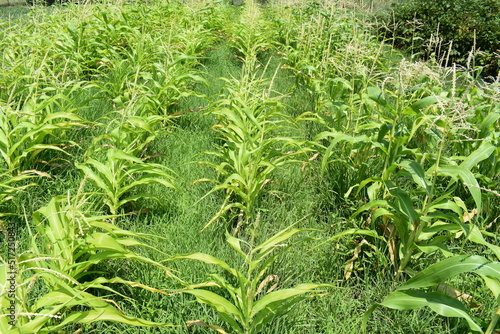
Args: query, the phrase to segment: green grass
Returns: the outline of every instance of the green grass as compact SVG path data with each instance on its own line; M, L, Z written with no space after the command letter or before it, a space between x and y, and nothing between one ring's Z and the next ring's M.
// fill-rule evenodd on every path
M218 112L217 102L224 96L227 109L242 91L231 92L223 78L236 80L252 96L262 96L262 103L281 96L281 109L294 123L294 129L258 132L260 136L279 136L301 140L308 153L296 157L302 162L275 167L252 204L249 223L239 230L238 237L256 245L295 223L312 239L286 250L270 267L267 273L279 276L279 290L303 283L331 284L327 294L304 300L264 329L261 333L359 333L364 313L404 283L411 275L393 273L402 260L395 258L392 243L404 246L404 237L387 229L410 228L397 220L412 213L403 207L408 201L424 222L451 224L428 237L455 255L481 255L496 263L494 244L498 244L499 187L498 138L499 92L457 72L450 74L432 64L407 63L400 54L376 40L367 27L368 14L360 7L378 9L383 2L371 1L333 8L312 3L302 7L269 6L236 8L219 3L189 3L171 2L68 6L34 9L31 15L25 6L0 7L1 34L12 42L0 42L2 69L0 73L0 109L30 110L29 100L41 106L46 98L60 93L68 102L51 102L43 112L71 111L82 118L81 124L61 130L51 129L41 143L62 148L66 153L43 146L34 158L22 157L16 170L0 177L0 191L6 191L8 178L28 170L50 174L13 183L19 187L35 181L38 185L19 190L0 204L2 226L15 226L19 253L33 251L27 225L35 232L33 213L58 196L77 199L77 194L88 194L79 212L100 217L127 231L156 235L145 242L160 251L132 245L127 248L158 263L178 254L205 253L224 260L231 267L244 271L244 265L226 241L225 232L233 233L239 208L231 208L203 231L208 222L218 213L226 197L232 204L242 199L230 193L239 184L208 194L214 185L201 179L224 181L222 173L199 161L220 165L223 159L203 152L232 148L217 127L233 125ZM173 292L184 287L158 267L121 257L97 262L81 284L99 277L118 277L173 293L168 296L125 284L108 283L118 294L91 286L87 292L99 296L128 315L180 327L139 327L111 321L68 324L64 332L105 333L210 333L214 330L185 324L194 319L232 331L213 309L187 294ZM111 146L126 147L133 157L171 169L176 189L167 188L158 182L146 182L123 194L138 198L113 209L104 204L107 197L76 166L91 158L104 162ZM459 318L443 317L426 308L405 311L379 307L367 322L369 333L468 333L467 321ZM478 275L450 277L455 288L474 297L479 307L469 310L486 330L498 302ZM204 282L212 272L230 279L224 271L197 261L176 261L165 264L180 278L192 284ZM425 229L408 248L400 247L401 257L408 256L408 268L418 272L445 258L440 251L421 253ZM474 188L455 175L433 173L435 161L442 167L460 164L470 156L466 175L481 186L479 201L486 210L476 213L478 198L473 198ZM154 115L166 116L166 120L149 122L150 130L116 121L136 116L141 119ZM419 179L404 172L405 160L420 164L425 172ZM486 243L467 241L462 230L477 226ZM426 105L422 110L408 107L434 95L442 97L441 104ZM330 238L354 228L372 233L346 235L334 241ZM267 81L267 86L247 84L252 75ZM86 310L86 305L63 310L62 315ZM39 284L31 295L40 296L48 292ZM4 261L8 247L2 238L0 253ZM139 162L129 160L123 169L124 173ZM422 179L436 187L426 193ZM126 146L139 137L144 145ZM41 235L36 238L42 250L46 240ZM433 204L443 212L442 216L428 208ZM224 290L211 287L213 291L230 298ZM106 217L114 209L123 216ZM391 183L407 194L394 193ZM114 131L122 131L124 137L110 136ZM373 202L373 208L353 214ZM349 280L345 268L352 263ZM271 148L288 155L276 144ZM264 46L252 50L257 41ZM31 148L29 139L22 148ZM287 32L290 40L280 38Z
M11 24L21 17L30 12L29 8L24 1L20 1L16 0L17 1L4 1L0 2L0 18L4 21L8 22Z

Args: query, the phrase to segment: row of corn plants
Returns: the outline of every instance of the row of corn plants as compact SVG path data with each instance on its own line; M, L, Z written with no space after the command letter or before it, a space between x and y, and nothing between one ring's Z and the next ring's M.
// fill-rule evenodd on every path
M137 192L136 188L154 184L174 188L172 172L164 166L147 161L157 155L146 156L148 145L160 136L165 136L172 125L171 113L179 99L193 94L189 86L201 80L198 74L198 56L212 45L214 34L201 19L210 8L201 7L194 12L178 4L160 4L152 8L139 4L54 8L52 12L35 8L21 25L13 25L2 30L2 72L0 76L0 109L1 195L2 217L10 216L0 223L7 239L10 231L30 234L30 245L8 244L17 250L15 263L1 256L0 291L2 311L12 310L0 317L0 333L48 333L60 331L73 324L86 324L98 321L114 321L136 326L173 326L125 315L116 299L129 298L111 286L121 284L167 295L164 291L133 281L111 275L103 266L111 261L123 260L143 262L160 268L172 276L165 266L135 252L130 248L150 247L142 241L151 237L116 227L124 205L151 197L145 192ZM26 187L36 186L41 177L58 179L61 166L68 169L81 180L77 194L52 198L47 205L32 213L17 198ZM110 107L98 114L90 114L88 105L95 103ZM91 133L91 141L80 138L77 142L67 139L81 132ZM166 12L173 14L168 20L163 20ZM171 27L170 36L162 35Z
M363 227L377 232L385 241L389 259L393 266L396 285L407 276L411 277L380 303L371 307L364 320L365 329L369 321L368 316L380 305L396 309L414 309L426 306L443 316L464 318L472 331L494 333L498 319L498 309L493 309L491 317L477 318L464 304L473 300L459 296L463 293L447 284L448 279L466 272L478 274L489 289L497 304L500 300L500 277L496 228L499 179L498 159L499 153L498 128L500 113L497 87L479 85L454 67L443 75L450 77L451 85L444 85L426 64L412 64L403 60L397 69L385 68L380 56L383 46L377 50L369 35L360 46L374 45L362 54L355 48L348 52L345 48L365 38L357 36L351 41L336 44L335 29L322 29L323 34L311 34L309 38L294 39L298 32L328 25L328 20L334 20L331 12L317 4L300 12L289 11L286 22L282 15L275 23L283 30L294 28L296 34L286 33L282 42L286 51L283 55L296 75L298 83L306 84L315 103L315 109L302 116L322 125L324 130L314 137L321 160L320 171L324 175L331 166L349 165L350 172L356 174L352 183L341 188L344 199L366 203L351 212L353 223L361 216L367 221ZM344 47L341 55L348 66L350 58L365 69L353 71L358 78L342 73L336 61L335 48ZM370 174L369 164L377 166L378 173ZM432 264L417 273L423 262ZM307 16L312 10L317 15ZM483 246L477 251L477 243Z
M218 159L213 162L200 162L215 168L220 179L201 179L196 181L210 181L216 184L206 196L219 191L225 192L225 197L220 209L204 228L216 221L225 219L227 229L232 230L232 235L226 231L227 241L240 259L242 270L230 266L223 260L204 253L196 253L174 256L171 260L190 259L217 266L230 274L230 280L219 274L211 274L210 281L186 286L183 292L195 296L198 302L209 305L229 327L227 333L259 333L273 322L276 318L285 314L298 302L333 285L306 283L278 290L279 276L267 273L279 256L291 247L306 241L308 237L292 242L288 241L292 236L308 230L290 227L280 231L259 245L255 245L260 218L259 200L264 192L275 194L277 190L268 189L273 182L272 177L277 170L292 164L302 162L307 151L305 143L290 135L290 130L296 129L296 121L283 111L284 107L272 90L274 76L270 81L264 79L268 65L261 61L262 55L274 50L274 33L268 22L262 18L260 8L254 3L248 3L240 15L239 20L229 30L229 45L234 51L241 66L240 78L223 78L223 91L219 98L213 102L206 116L215 116L217 121L213 128L221 136L222 142L214 151L203 152ZM196 325L211 328L221 333L227 332L223 328L195 320ZM238 239L235 235L245 235L250 237ZM216 287L221 292L215 292L209 287Z
M217 183L210 193L222 190L227 194L221 208L209 222L206 227L227 213L231 213L226 218L230 223L234 223L234 234L255 220L259 211L257 205L259 197L269 186L273 172L289 164L300 162L298 156L306 152L303 143L297 139L286 135L296 127L295 120L283 112L284 108L279 95L273 94L273 78L265 80L267 65L259 60L259 56L273 49L273 32L266 21L262 19L259 7L249 5L241 15L240 22L235 23L229 44L238 56L238 60L241 64L241 78L223 78L223 92L218 100L214 101L207 115L214 115L218 123L212 128L221 135L223 142L215 151L205 152L219 158L219 162L207 163L217 170L222 180L206 180Z
M31 249L18 255L15 277L11 277L10 264L3 262L2 306L6 308L15 300L15 324L7 313L2 318L2 332L39 333L58 331L71 324L101 321L115 321L137 326L172 326L131 317L122 313L113 296L126 297L107 285L119 283L165 294L166 292L135 282L102 274L100 263L118 259L136 260L169 270L159 263L134 253L127 247L148 246L137 240L144 236L115 226L124 205L150 196L133 190L139 186L157 184L173 188L173 172L162 165L148 162L147 150L150 143L167 133L174 120L169 114L178 99L193 95L186 83L204 83L195 68L199 64L196 58L212 44L212 33L204 26L215 22L194 25L188 18L168 24L152 19L150 10L140 4L131 8L86 7L76 22L70 9L55 9L57 15L50 16L41 11L34 13L37 20L54 20L42 27L34 21L19 38L16 50L5 44L10 71L3 76L5 109L2 153L7 179L2 199L6 201L13 199L13 193L35 183L24 184L16 189L9 184L37 176L53 177L47 173L30 168L39 162L36 158L46 150L57 151L82 174L78 195L51 199L48 205L24 217L32 240ZM240 173L240 184L230 177L223 183L239 197L242 219L234 232L255 218L253 206L273 170L293 161L298 152L285 152L284 147L301 147L291 139L276 137L278 130L293 124L285 115L279 113L280 105L277 99L270 98L271 90L257 94L267 83L251 74L258 67L256 55L273 46L266 41L272 37L253 34L249 19L238 26L244 31L229 32L232 44L239 53L244 72L242 80L228 80L225 89L229 95L214 103L214 112L221 121L221 133L234 140L236 151L223 153L234 172ZM178 255L166 260L193 259L217 265L235 275L237 286L232 286L220 278L200 285L188 285L181 292L191 294L219 311L219 315L238 333L256 333L306 295L326 285L300 284L291 289L277 290L272 286L263 292L276 276L264 276L278 255L273 250L282 249L280 244L302 230L288 228L261 244L242 251L239 239L228 237L228 242L242 256L247 269L245 273L230 268L222 261L205 254ZM107 101L112 107L110 113L87 119L84 105L96 100ZM98 133L90 143L60 141L74 128ZM42 32L49 37L41 38L43 53L34 53L26 60L26 54L33 42L26 36L30 34L39 38ZM167 41L162 36L144 33L146 23L173 30ZM217 286L234 295L232 303L222 297L199 287ZM184 6L174 4L157 8L156 14L187 10ZM66 149L73 146L83 151L83 162L75 162ZM17 282L14 295L7 294L11 280ZM239 128L249 130L239 138L240 130L229 125L234 120ZM102 215L100 203L104 203L110 215ZM212 13L214 8L201 8L200 13ZM230 115L233 110L239 110L239 119ZM88 291L106 291L108 295L94 294ZM37 67L36 76L27 74ZM220 214L232 207L224 205ZM260 97L269 101L261 106ZM36 295L37 303L28 302ZM73 101L83 100L80 106Z

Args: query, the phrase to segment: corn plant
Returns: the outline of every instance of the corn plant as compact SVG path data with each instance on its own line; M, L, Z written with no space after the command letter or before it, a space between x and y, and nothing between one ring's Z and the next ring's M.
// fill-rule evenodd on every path
M55 43L54 44L54 57L59 60L67 62L67 67L70 74L76 77L82 76L90 74L102 64L104 64L103 58L106 59L103 50L100 50L99 40L95 38L87 38L94 33L94 28L90 21L85 20L76 25L72 22L64 23Z
M142 108L145 109L141 112L147 115L147 112L154 115L159 115L168 116L171 112L171 106L176 103L182 98L199 95L189 89L189 84L200 83L208 85L205 79L199 75L197 70L193 69L193 63L197 58L193 56L189 56L184 54L172 55L173 59L166 63L154 63L151 71L144 71L140 73L141 78L144 82L137 86L144 98Z
M94 15L97 22L95 34L95 43L100 45L104 55L107 52L111 52L111 54L120 55L124 54L133 47L133 45L137 37L142 35L138 27L129 23L131 20L133 15L131 11L126 10L126 4L121 7L110 8L100 6L96 8L98 10Z
M203 162L216 169L218 173L225 178L222 182L215 180L202 180L218 183L207 195L220 190L225 190L227 195L221 209L208 223L205 228L232 208L239 209L239 217L234 233L237 233L240 227L248 224L255 214L254 209L256 202L266 185L271 181L272 173L277 169L294 163L301 162L297 157L306 151L305 146L302 142L291 137L277 136L278 132L294 126L294 122L291 118L280 111L281 105L277 99L268 97L268 92L258 94L254 93L261 84L257 81L252 81L247 83L234 80L227 80L227 96L219 101L218 106L208 113L218 116L220 123L214 126L214 130L220 133L225 141L224 146L219 147L217 151L205 152L222 160L220 164L207 162Z
M339 100L328 94L333 78L341 78L355 92L365 89L369 85L377 81L379 76L386 76L388 68L386 60L381 55L383 47L369 31L365 22L358 17L337 8L328 8L328 5L316 2L309 3L284 9L279 8L272 18L281 32L280 47L279 55L286 60L286 67L293 71L296 81L295 87L307 90L314 102L317 112L322 112L323 108L333 105L345 103L349 105L351 101ZM355 120L358 112L355 108L352 112L352 116Z
M483 140L477 148L461 159L460 163L455 162L453 157L448 158L445 153L449 143L448 137L454 138L461 129L442 121L443 115L421 117L427 108L427 112L439 110L444 105L440 99L430 96L413 103L409 109L403 109L420 116L415 119L411 128L406 131L397 130L398 124L379 132L376 146L384 155L384 169L380 178L369 179L362 182L360 188L371 182L369 190L371 202L363 209L379 207L378 205L372 206L379 198L383 201L389 198L396 199L390 206L398 212L400 222L396 228L403 245L401 259L400 270L403 270L410 260L415 242L421 239L420 234L424 229L434 226L434 232L446 230L444 226L437 227L443 219L460 225L462 220L461 211L469 212L463 201L455 195L458 187L457 181L461 181L470 194L467 205L474 205L477 212L481 214L482 204L481 188L473 171L476 166L487 159L498 149L490 140ZM410 148L411 138L415 136L419 127L424 126L430 128L435 138L434 152L422 154L421 148ZM399 185L402 178L409 179L416 184L418 191L409 192ZM411 154L422 162L400 159ZM376 101L381 104L387 109L391 108L380 96ZM451 180L443 184L439 181L444 177ZM421 200L420 208L416 209L414 204ZM384 196L377 195L383 186ZM421 164L427 163L429 167L426 171ZM388 217L380 211L375 211L378 215ZM453 115L446 116L453 119ZM429 246L434 243L428 241Z
M258 64L258 55L274 47L273 41L275 36L275 32L269 25L268 21L263 19L260 9L255 3L251 2L246 6L239 22L233 26L230 32L233 35L230 41L229 45L233 47L243 64L242 75L243 81L251 73L252 73Z
M415 203L420 197L409 193L392 181L386 181L382 183L383 189L388 191L388 195L385 199L373 200L364 205L354 213L353 218L362 212L368 210L372 210L372 220L381 219L382 223L388 231L394 231L388 236L397 242L390 245L391 260L398 262L399 274L403 271L415 254L415 251L429 253L438 250L447 255L451 254L446 245L447 241L460 230L465 216L469 211L463 201L452 194L457 187L457 181L461 181L468 185L469 190L474 198L477 212L481 210L481 195L477 181L469 170L458 166L441 167L436 170L432 169L426 173L419 164L414 161L403 161L399 166L403 170L398 174L401 178L398 183L404 179L427 194L419 209ZM431 175L450 177L448 189L443 189L440 195L436 194L435 185L431 180Z
M28 265L22 261L17 263L17 270L15 296L9 295L11 274L7 263L3 259L0 268L0 289L1 293L0 297L2 309L9 312L0 315L0 330L4 333L22 334L39 333L51 333L59 331L72 324L86 324L101 321L112 321L124 323L136 326L173 326L166 324L158 323L130 316L123 314L121 310L115 306L111 296L96 296L86 291L91 288L101 288L102 286L97 279L93 284L79 284L66 277L62 274L48 269ZM154 291L155 289L137 283L119 279L106 279L104 283L121 283ZM45 289L48 285L51 290L40 294L37 290ZM77 311L82 307L86 307L86 311ZM11 314L9 308L15 312ZM31 301L36 298L36 303Z
M52 259L48 262L30 260L29 256L25 255L25 260L30 261L40 267L48 268L57 272L61 273L75 281L82 282L86 280L85 276L91 273L91 267L105 260L124 258L143 262L158 266L165 270L169 269L145 257L139 255L128 248L132 246L151 247L138 240L152 237L149 235L141 234L121 229L107 221L111 216L88 215L83 213L82 210L86 203L86 198L74 199L62 197L52 198L47 206L36 211L33 215L33 223L38 234L33 235L33 242L32 246L35 254L44 254ZM43 238L42 246L37 246L36 239Z
M153 115L145 116L138 116L134 115L134 104L123 110L117 111L106 117L97 125L103 128L105 133L94 138L90 146L86 151L85 158L89 157L97 152L106 151L109 147L121 150L134 156L142 157L147 149L148 145L158 137L167 133L170 119L162 116Z
M278 276L265 274L280 254L284 253L291 247L308 239L304 238L292 243L285 243L294 235L305 230L290 227L279 232L259 245L244 251L242 245L247 243L226 233L227 241L234 250L243 261L245 270L241 271L231 267L224 261L207 254L199 253L172 256L168 261L184 259L190 259L217 266L229 273L234 283L217 274L211 274L211 280L202 284L189 285L180 292L195 296L198 302L206 304L218 312L219 317L228 324L231 333L248 334L260 333L266 326L270 326L274 319L287 313L294 304L311 296L311 293L320 292L319 288L330 287L332 285L306 283L297 285L292 288L287 288L274 291L278 284ZM205 288L214 287L222 289L225 294L229 294L230 300L219 294ZM191 322L217 330L221 333L227 333L222 328L212 325L207 325L199 321ZM272 286L268 287L273 282Z
M132 194L131 191L140 186L156 184L171 188L175 188L173 181L173 177L163 165L146 162L122 150L114 148L110 148L107 152L105 162L101 162L92 158L88 158L84 163L75 163L76 167L82 171L85 176L89 180L100 190L106 204L113 215L117 214L120 208L129 203L134 202L140 199L148 198L158 200L156 197L150 196L145 193Z
M392 231L389 236L391 240L389 248L392 261L398 262L399 274L404 270L417 251L427 253L438 250L449 256L451 253L445 244L454 234L461 230L469 210L462 199L453 195L461 181L470 193L475 207L474 212L481 212L482 206L481 190L477 181L470 169L478 162L485 159L493 152L494 148L487 149L481 148L474 153L460 165L440 166L433 166L426 171L417 161L404 160L396 164L397 171L393 175L394 181L372 178L364 181L360 184L361 188L368 183L372 183L368 190L370 201L361 207L353 214L352 218L367 210L371 212L372 221L380 219L385 231ZM441 189L437 181L437 177L450 179L445 187ZM378 189L384 191L386 195L377 198ZM408 189L415 188L411 192Z
M84 204L85 200L80 203L64 203L64 198L53 198L47 206L35 212L33 218L37 234L32 235L32 251L20 254L16 260L7 262L1 259L0 272L0 302L3 310L8 310L8 313L0 315L0 330L4 333L50 333L61 330L71 324L88 323L99 321L115 321L137 326L171 326L125 315L112 297L121 295L106 284L123 284L133 287L139 287L153 292L166 293L142 284L117 277L110 278L100 277L90 280L87 275L96 273L92 267L100 262L115 259L131 259L151 264L168 271L163 265L133 252L127 247L136 246L149 247L137 239L146 236L120 229L105 220L106 216L93 216L83 213L80 206ZM109 295L97 296L88 292L89 289L100 289ZM32 301L36 295L36 303Z
M463 129L449 126L443 118L453 119L454 115L446 116L436 113L451 102L444 96L426 96L423 90L415 90L408 96L401 96L397 90L392 97L384 96L381 89L370 86L361 98L362 105L366 110L366 119L350 129L330 123L323 116L319 117L321 123L335 129L320 133L314 138L322 155L322 171L327 165L348 160L351 166L362 165L367 151L373 161L378 161L382 168L380 175L369 177L352 186L346 193L348 197L353 189L357 188L356 196L365 189L369 202L363 205L353 214L352 219L366 211L371 211L372 226L375 230L378 221L389 241L389 255L401 275L412 258L418 254L440 251L448 256L452 255L446 244L455 234L462 230L465 215L470 211L467 207L473 205L479 213L483 205L481 190L475 171L478 165L490 160L498 148L493 138L482 138L473 151L463 150L468 155L458 158L448 157L447 151L453 143L449 138L456 138ZM461 183L471 196L468 200L463 200L456 195ZM487 117L488 121L483 123L485 128L491 128L494 117ZM431 133L425 140L419 139L425 130Z
M76 126L82 126L82 119L71 112L51 112L52 106L61 96L51 97L39 104L26 104L22 110L14 110L8 106L0 106L1 110L0 115L0 153L3 159L2 169L14 175L24 171L34 169L35 159L37 155L46 150L54 150L66 153L60 145L47 143L48 137L55 137L63 131Z
M500 262L490 260L484 257L476 255L459 255L445 259L430 266L415 275L389 295L381 303L373 304L365 314L363 321L364 330L366 330L367 322L373 311L380 306L401 310L408 309L418 309L424 307L428 307L433 311L445 317L458 317L466 320L471 331L489 334L496 333L498 320L500 316ZM489 323L484 326L478 323L477 319L468 313L466 308L459 299L464 294L453 288L448 288L444 283L455 276L467 273L472 273L480 276L490 290L497 305ZM498 257L500 254L499 246L492 245L495 249ZM439 291L425 290L436 286ZM450 292L456 292L456 296L450 296Z
M106 133L95 138L86 153L84 162L74 164L77 168L81 170L85 176L89 180L101 191L100 195L104 197L104 201L112 214L118 213L119 208L142 198L159 199L147 195L146 193L132 194L132 190L141 186L157 184L172 188L176 188L173 183L173 172L164 166L146 161L149 157L142 157L152 141L160 135L167 132L163 128L168 119L161 116L141 116L127 115L127 109L120 113L116 113L119 117L111 120L106 127ZM105 154L105 161L92 158L91 156L101 155Z

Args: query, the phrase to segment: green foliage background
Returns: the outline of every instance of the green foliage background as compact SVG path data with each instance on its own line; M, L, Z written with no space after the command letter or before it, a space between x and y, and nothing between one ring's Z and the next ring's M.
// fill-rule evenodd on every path
M424 59L434 58L439 60L442 64L448 65L455 63L472 68L476 66L482 66L482 75L497 77L500 69L499 65L500 35L500 2L496 0L455 0L449 1L411 0L394 4L390 13L383 19L384 25L382 30L388 38L393 38L395 43L398 47L411 53L419 53Z

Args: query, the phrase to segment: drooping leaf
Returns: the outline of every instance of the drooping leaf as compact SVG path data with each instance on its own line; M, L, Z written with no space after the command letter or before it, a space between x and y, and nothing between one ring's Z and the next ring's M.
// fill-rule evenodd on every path
M228 322L236 332L243 333L239 324L232 318L234 317L241 322L244 318L242 314L238 308L226 299L213 292L201 289L187 289L182 292L190 294L194 296L201 302L206 304L210 306L216 310L221 314L225 315L224 320Z
M466 320L472 330L482 332L481 328L471 317L462 303L456 299L442 293L434 292L426 292L414 290L409 290L405 291L396 291L392 293L383 300L380 305L391 308L400 310L409 309L417 309L426 306L430 308L435 312L443 316L450 317L458 317Z
M456 275L468 272L500 278L500 262L493 262L481 256L474 255L474 256L461 255L445 259L430 266L418 273L397 289L399 291L429 287L443 282Z

